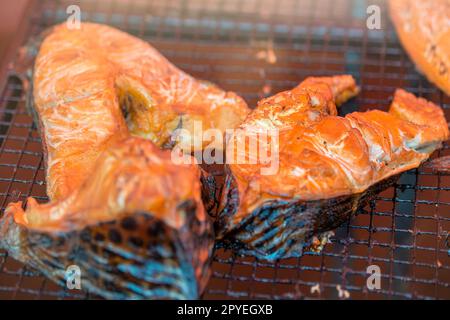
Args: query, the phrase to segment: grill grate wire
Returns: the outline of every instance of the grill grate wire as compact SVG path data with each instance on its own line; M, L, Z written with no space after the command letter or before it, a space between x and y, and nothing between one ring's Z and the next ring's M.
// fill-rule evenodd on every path
M440 104L450 120L450 99L418 73L400 45L388 16L385 1L313 0L300 1L288 0L248 0L243 2L236 0L152 1L134 0L122 1L114 0L52 1L38 1L28 21L28 38L37 37L45 28L67 19L66 8L75 3L80 7L83 21L93 21L110 24L150 42L176 65L196 77L210 80L222 87L242 95L251 107L260 98L292 87L309 75L326 75L349 73L355 76L362 89L361 94L342 108L341 114L373 108L387 109L395 88L401 87ZM301 258L280 260L274 263L249 257L235 257L231 251L217 250L212 263L213 275L202 298L310 299L339 298L339 289L346 290L352 299L401 299L414 298L429 299L450 298L450 175L435 174L423 166L403 174L397 184L383 192L355 217L336 230L336 234L321 253L306 252ZM12 68L0 98L0 200L2 209L11 201L31 196L46 202L43 157L40 138L30 116L26 113L23 95L26 89ZM88 294L59 287L32 270L10 258L6 252L0 250L0 299L39 299L92 298ZM382 30L366 29L366 9L371 3L381 7ZM366 286L366 267L374 263L381 268L381 290L369 291ZM449 147L446 143L433 157L450 155Z

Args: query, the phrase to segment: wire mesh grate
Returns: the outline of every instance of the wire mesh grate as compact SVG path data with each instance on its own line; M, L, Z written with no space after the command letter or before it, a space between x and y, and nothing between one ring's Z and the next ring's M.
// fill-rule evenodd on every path
M66 7L76 3L81 9L82 19L110 24L150 42L176 65L196 77L211 80L225 89L234 91L243 96L253 106L258 99L292 87L308 75L329 75L350 72L362 87L361 94L342 108L341 114L373 108L386 109L395 88L401 87L444 106L446 117L450 120L450 99L428 82L417 72L401 47L389 19L384 1L370 1L381 8L382 30L367 30L366 25L366 9L369 2L353 0L313 0L305 1L283 0L246 0L142 1L137 0L121 1L114 0L54 1L38 1L28 21L28 37L35 37L46 28L67 18ZM321 253L306 252L301 258L285 259L272 263L250 257L235 257L231 251L217 250L212 265L213 273L203 298L269 298L290 299L345 298L347 293L353 299L396 298L450 298L450 175L436 174L423 167L403 173L395 186L384 191L353 219L335 231L335 235ZM26 113L23 95L26 89L12 70L0 97L0 198L2 210L9 201L34 196L40 201L46 201L42 150L39 136L30 116ZM8 257L6 252L0 251L0 298L19 299L91 298L87 294L59 287L32 270ZM366 267L373 264L379 265L382 273L380 290L370 291L366 285ZM448 144L432 157L450 155Z

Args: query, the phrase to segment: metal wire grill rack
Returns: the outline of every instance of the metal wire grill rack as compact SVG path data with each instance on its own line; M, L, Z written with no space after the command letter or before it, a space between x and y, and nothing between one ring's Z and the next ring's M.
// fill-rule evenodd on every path
M395 88L401 87L444 106L446 117L450 120L450 98L437 89L418 73L400 45L389 19L385 1L311 0L302 1L288 0L192 0L149 1L137 0L120 1L116 0L51 1L34 2L33 13L26 22L27 38L34 37L46 28L67 18L66 8L74 3L80 7L83 21L93 21L110 24L149 41L177 66L199 78L207 79L241 95L252 105L260 98L292 87L308 75L353 74L362 88L362 94L342 108L342 113L373 108L386 109ZM231 251L217 250L212 264L213 274L203 298L268 298L291 299L346 298L361 299L450 298L450 175L436 174L421 167L403 174L395 186L383 192L364 210L337 230L331 241L320 254L306 252L302 258L281 260L273 263L249 257L235 257ZM32 196L46 202L42 152L40 139L30 116L26 114L23 95L26 90L12 67L7 82L0 95L0 198L2 211L8 202ZM32 270L10 258L6 252L0 251L0 299L36 299L91 298L88 294L59 287ZM381 7L381 30L369 30L366 26L366 8L371 4ZM366 287L366 267L374 264L381 268L381 289L372 291ZM432 157L450 155L447 144Z

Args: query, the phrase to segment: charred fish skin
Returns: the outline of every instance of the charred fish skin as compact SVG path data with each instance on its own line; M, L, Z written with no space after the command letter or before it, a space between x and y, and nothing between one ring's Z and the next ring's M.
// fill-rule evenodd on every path
M96 225L87 226L81 230L76 230L65 232L48 232L29 229L15 222L11 214L5 214L0 220L0 230L3 236L0 240L0 247L6 249L12 257L40 271L47 277L63 287L67 285L66 271L69 266L78 266L81 272L81 288L96 296L109 299L197 299L204 288L209 277L209 270L212 242L212 228L204 228L203 222L197 220L195 212L195 203L187 202L180 208L187 216L189 224L177 230L147 212L138 212L115 220L102 222Z
M309 201L288 200L282 201L271 200L265 202L238 223L234 223L233 216L239 206L239 196L235 179L228 170L224 181L203 172L202 180L204 186L202 190L204 202L211 204L205 208L216 219L214 224L217 240L217 246L232 250L238 255L253 256L263 260L273 261L284 258L294 258L302 256L304 251L314 247L313 237L335 229L353 217L381 192L394 185L400 175L392 176L377 183L362 193L328 199Z

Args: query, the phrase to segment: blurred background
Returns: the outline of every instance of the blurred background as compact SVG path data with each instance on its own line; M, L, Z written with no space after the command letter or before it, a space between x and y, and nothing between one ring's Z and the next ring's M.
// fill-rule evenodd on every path
M0 5L1 8L0 13L0 76L4 77L6 72L7 64L13 57L14 53L14 48L19 45L21 39L17 39L16 34L26 17L27 10L29 9L30 1L26 0L17 0L15 1L3 1Z
M401 87L441 105L450 120L450 98L431 84L417 71L400 44L390 20L385 1L357 0L194 0L190 1L176 0L154 1L134 0L32 1L1 1L0 23L0 204L2 209L12 200L33 196L42 202L46 201L42 150L39 135L25 109L26 83L22 82L24 70L18 59L30 50L23 46L50 26L68 20L67 8L73 4L79 7L82 21L94 21L114 26L148 41L177 66L196 77L213 81L223 88L237 92L253 107L259 99L293 87L306 77L349 73L353 75L362 89L361 95L341 107L340 114L376 108L386 110L396 88ZM321 253L306 252L301 258L280 260L273 263L249 257L236 257L231 251L217 250L212 264L213 274L203 298L318 299L324 298L341 299L450 299L450 252L448 235L450 228L450 175L434 173L423 167L404 173L398 183L382 193L368 206L338 230ZM88 294L58 287L32 270L10 258L6 252L0 251L0 299L24 299L96 298ZM372 291L366 287L367 269L372 264L381 268L381 289ZM368 28L368 7L378 9L380 20L377 28ZM450 154L447 143L433 158Z

